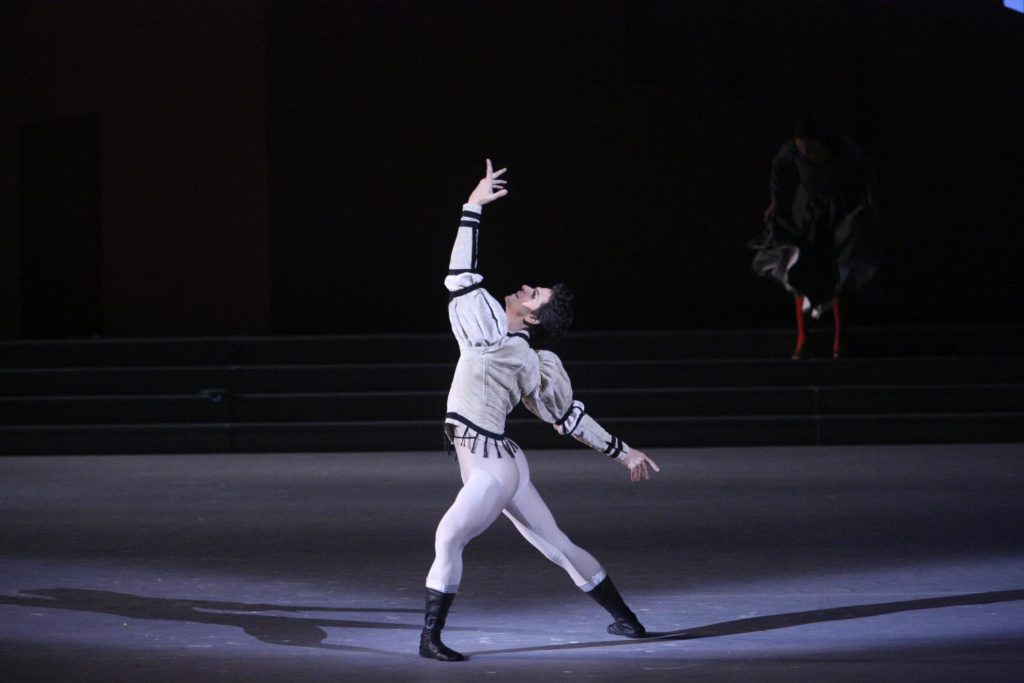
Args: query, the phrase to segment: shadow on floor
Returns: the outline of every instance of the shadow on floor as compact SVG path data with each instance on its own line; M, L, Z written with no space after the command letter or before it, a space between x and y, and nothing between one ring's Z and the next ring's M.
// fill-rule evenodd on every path
M258 612L338 612L423 614L421 609L294 606L157 598L105 591L66 588L19 590L20 596L0 595L0 604L68 610L113 615L134 619L175 621L239 627L250 636L269 644L317 648L398 656L414 656L363 647L335 645L322 642L328 636L323 627L421 630L422 623L409 624L365 621L326 619L254 614Z
M105 591L66 588L19 591L20 596L0 595L0 604L68 610L113 615L140 620L163 620L238 627L252 637L269 644L380 654L403 657L417 656L357 646L343 646L322 642L328 637L323 627L420 631L420 623L410 624L253 614L257 612L340 612L422 614L419 609L297 606L156 598ZM630 645L655 641L684 640L735 635L827 622L871 617L901 612L1017 601L1024 600L1024 590L1010 590L871 604L846 606L733 620L671 632L650 632L648 638L639 640L609 640L480 651L467 654L486 655L566 650ZM451 627L450 631L474 631L479 629Z
M727 636L786 628L810 624L871 617L901 612L960 606L980 605L1024 600L1024 590L1009 590L872 604L847 606L734 620L671 632L649 632L649 638L637 640L600 641L481 651L472 654L485 655L579 649L598 647L621 646L654 641L683 640Z

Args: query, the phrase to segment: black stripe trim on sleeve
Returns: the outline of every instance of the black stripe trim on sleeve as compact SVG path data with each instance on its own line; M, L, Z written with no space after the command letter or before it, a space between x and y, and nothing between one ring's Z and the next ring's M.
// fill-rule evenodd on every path
M586 412L582 411L579 416L574 426L570 431L566 433L566 436L572 436L576 430L582 422L583 418L586 414Z
M556 420L555 424L560 426L564 424L569 418L572 413L576 408L575 401L560 419Z
M476 274L476 271L473 269L451 269L447 271L448 276L459 275L469 273Z
M618 437L612 436L604 452L611 457L615 457L622 452L622 442Z
M482 281L453 292L449 293L449 302L456 298L472 292L483 287Z
M471 259L471 264L474 269L478 266L479 242L479 230L474 230L472 234L473 238L472 252Z
M479 222L482 214L477 212L466 209L464 209L461 213L462 218L467 218L472 219Z
M467 227L471 228L475 230L479 229L479 222L464 219L459 223L459 227Z

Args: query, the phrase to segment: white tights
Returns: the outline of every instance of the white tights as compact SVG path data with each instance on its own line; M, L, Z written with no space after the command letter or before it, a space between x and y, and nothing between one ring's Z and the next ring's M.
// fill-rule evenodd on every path
M572 543L558 527L550 511L531 482L527 460L524 452L520 451L514 456L482 458L463 446L456 444L455 448L464 485L438 525L435 540L435 560L427 576L426 587L449 594L456 592L461 581L463 565L462 554L466 545L490 526L502 511L510 519L522 535L545 556L566 570L578 588L588 592L606 576L602 566L592 555Z

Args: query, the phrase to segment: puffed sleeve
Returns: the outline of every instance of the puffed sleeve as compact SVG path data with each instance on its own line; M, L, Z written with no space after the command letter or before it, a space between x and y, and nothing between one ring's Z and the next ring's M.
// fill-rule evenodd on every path
M477 272L478 236L482 207L476 204L465 204L450 259L448 271L444 283L449 292L449 318L453 332L460 346L488 346L499 343L507 333L507 318L502 307L483 287L483 276Z
M558 434L571 436L582 443L611 457L623 459L629 451L628 444L608 432L586 412L584 404L574 399L571 381L559 357L554 353L544 350L536 352L536 372L526 373L534 380L532 388L525 388L522 401L526 408L546 422L551 423Z

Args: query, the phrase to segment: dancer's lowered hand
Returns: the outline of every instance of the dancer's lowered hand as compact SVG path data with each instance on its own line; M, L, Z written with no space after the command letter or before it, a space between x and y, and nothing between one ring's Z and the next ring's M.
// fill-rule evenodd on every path
M468 203L481 205L482 206L507 195L508 191L504 187L507 181L499 177L507 171L506 167L497 171L493 171L491 159L486 159L486 171L485 175L474 189L468 199Z
M660 472L660 467L643 452L635 448L631 447L627 455L619 461L630 470L630 481L639 481L642 479L649 479L648 465L656 472Z

